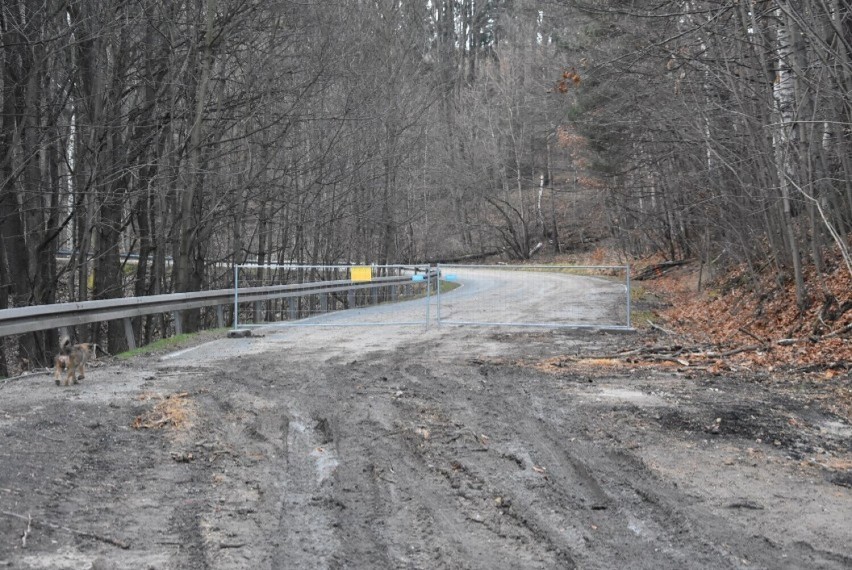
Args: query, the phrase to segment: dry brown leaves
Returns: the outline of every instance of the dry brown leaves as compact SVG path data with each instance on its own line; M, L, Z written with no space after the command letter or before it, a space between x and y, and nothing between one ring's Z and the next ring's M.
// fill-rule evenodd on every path
M145 393L139 396L140 400L146 401L157 400L151 409L136 417L131 425L135 429L150 429L173 428L177 430L182 430L191 427L195 412L194 407L187 391L164 396L159 394Z
M632 370L667 368L688 374L699 372L716 375L759 373L765 382L767 372L775 390L802 396L802 384L807 381L806 396L835 414L852 420L852 278L839 258L826 258L836 269L819 276L812 268L807 271L806 281L811 300L805 311L798 308L793 283L777 286L772 275L750 281L744 278L744 271L733 272L698 290L698 267L685 266L643 283L652 298L665 300L669 307L656 312L655 321L663 326L648 333L645 345L633 345L608 354L566 355L542 360L514 363L520 366L529 366L547 374L562 375L567 372L594 375L617 369ZM583 261L587 263L609 259L614 254L599 248ZM634 265L634 272L665 261L658 256Z
M835 270L820 277L811 267L806 274L811 301L804 311L797 306L794 286L791 282L780 287L774 284L771 276L767 275L755 283L743 283L726 291L709 288L699 293L695 291L695 275L683 272L646 283L656 292L669 300L672 306L661 313L665 326L692 342L730 348L758 345L760 349L747 351L730 357L731 362L772 369L777 367L821 369L830 377L852 365L852 336L847 332L838 334L852 323L852 309L838 315L843 304L852 302L852 278L842 264L838 263ZM736 282L741 270L724 278L729 282Z
M522 362L516 363L520 366L530 366L539 371L551 374L559 374L570 368L572 372L578 371L591 373L601 369L620 368L628 368L666 366L677 366L673 363L665 362L635 361L614 357L571 357L559 356L529 363Z
M778 286L770 274L750 284L740 272L725 276L720 283L741 283L729 289L706 288L700 293L696 292L696 273L683 271L646 283L656 293L670 302L671 306L660 314L666 328L674 330L678 340L682 345L710 347L710 351L731 355L709 361L708 372L716 374L740 370L771 373L780 382L776 389L783 390L801 384L806 377L812 384L808 396L842 417L852 418L852 316L852 278L840 260L834 258L835 270L819 276L812 267L806 271L806 282L811 301L805 310L798 308L793 282ZM698 364L697 359L691 358L692 365Z

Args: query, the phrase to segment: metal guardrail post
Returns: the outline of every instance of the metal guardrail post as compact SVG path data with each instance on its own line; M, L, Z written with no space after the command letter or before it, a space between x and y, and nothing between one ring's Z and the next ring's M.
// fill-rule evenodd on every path
M123 320L124 330L129 350L134 350L136 347L135 337L132 324L132 320L129 318L125 318L121 320Z

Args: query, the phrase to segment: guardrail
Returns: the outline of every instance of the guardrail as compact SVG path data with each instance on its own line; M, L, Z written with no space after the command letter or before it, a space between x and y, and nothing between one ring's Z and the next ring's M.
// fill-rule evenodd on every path
M340 303L348 310L364 304L377 305L390 301L394 302L412 294L412 284L427 281L431 283L438 275L438 271L425 265L295 265L291 264L258 266L254 264L237 265L234 270L235 296L234 314L240 315L235 319L234 328L255 327L270 320L300 325L307 324L316 325L331 324L338 326L353 324L344 317L333 321L312 319L328 313L338 313ZM313 282L320 285L307 294L294 295L286 290L293 285L274 285L281 275L292 275L292 279L327 279ZM263 298L271 292L278 297L291 297L280 304L272 303L267 305L265 311L259 301L255 301L258 290ZM429 319L428 305L424 303L424 323ZM383 324L409 324L414 323L385 322ZM355 317L358 323L362 322L360 317Z
M212 306L217 307L217 322L219 327L225 327L224 307L235 305L235 289L219 289L210 291L168 294L137 297L31 306L0 310L0 337L5 336L114 320L123 320L125 333L129 348L136 348L136 341L131 322L132 318L153 314L172 312L174 316L175 334L182 333L181 311ZM244 288L240 288L238 303L260 302L276 299L383 286L410 281L408 277L381 277L367 283L354 283L350 280L344 280Z

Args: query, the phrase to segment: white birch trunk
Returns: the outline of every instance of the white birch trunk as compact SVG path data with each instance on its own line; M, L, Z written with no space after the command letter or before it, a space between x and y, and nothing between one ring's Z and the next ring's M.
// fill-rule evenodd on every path
M773 130L773 140L778 178L782 199L784 228L789 244L796 288L797 303L802 307L805 301L805 289L799 249L793 225L789 181L794 178L791 157L795 134L795 79L792 71L793 43L790 32L781 9L777 9L776 13L779 23L776 29L776 52L778 64L777 75L773 88L774 112L776 126Z

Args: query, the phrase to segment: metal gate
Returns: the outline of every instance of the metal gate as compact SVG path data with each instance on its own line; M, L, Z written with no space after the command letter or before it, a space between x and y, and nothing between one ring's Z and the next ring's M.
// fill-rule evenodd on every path
M246 264L234 268L234 329L264 326L319 326L396 325L429 324L430 298L437 284L437 272L424 265L268 265Z
M436 318L439 325L479 325L590 328L613 330L631 330L631 290L629 266L511 265L450 265L440 264L438 268L440 279L437 296Z

